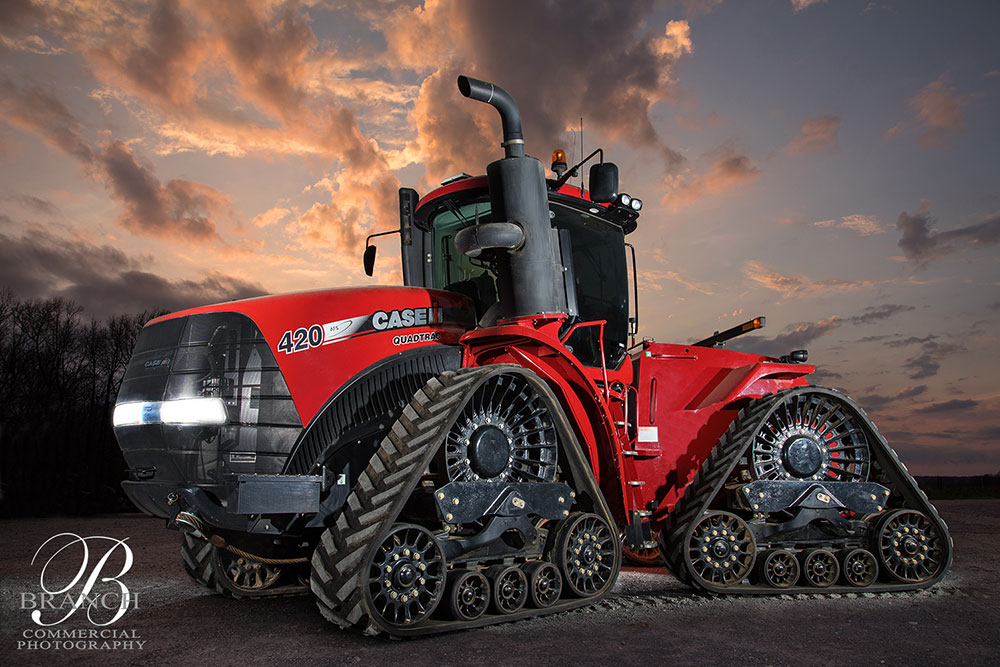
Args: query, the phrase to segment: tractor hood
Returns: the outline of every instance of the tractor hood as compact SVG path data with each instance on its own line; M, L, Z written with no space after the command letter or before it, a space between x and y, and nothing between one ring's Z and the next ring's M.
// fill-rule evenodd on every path
M260 370L278 370L302 425L307 425L335 390L355 375L380 360L416 347L437 344L457 344L459 337L475 325L473 304L467 297L446 291L407 287L364 287L320 290L254 298L205 306L170 314L149 322L140 336L117 402L161 400L149 392L151 377L184 374L192 381L211 368L240 368L253 357ZM195 356L206 362L182 369L176 364ZM164 386L166 400L172 392L170 386Z

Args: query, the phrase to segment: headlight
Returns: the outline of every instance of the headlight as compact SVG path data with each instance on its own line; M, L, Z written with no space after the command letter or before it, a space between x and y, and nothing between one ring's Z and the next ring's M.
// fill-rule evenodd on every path
M118 426L160 423L165 424L221 425L228 421L226 406L222 399L214 397L205 397L154 402L135 402L116 405L113 416L113 426Z

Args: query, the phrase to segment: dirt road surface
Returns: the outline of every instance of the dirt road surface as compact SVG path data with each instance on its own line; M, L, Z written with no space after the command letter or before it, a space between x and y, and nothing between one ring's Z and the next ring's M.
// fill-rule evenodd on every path
M662 569L625 568L610 599L582 610L437 637L402 641L367 638L345 633L323 620L309 597L236 602L204 591L189 580L180 566L178 533L163 529L162 521L139 515L0 521L0 665L133 665L330 665L601 665L617 663L623 665L1000 665L1000 500L938 501L937 505L955 540L955 561L948 578L932 590L912 593L714 599L693 593ZM25 635L40 630L22 604L26 594L38 593L42 559L30 564L37 548L50 537L62 532L127 539L135 557L132 569L121 578L138 597L139 604L110 627L133 638L131 648L31 648ZM82 611L49 630L94 630ZM95 548L91 563L100 556Z

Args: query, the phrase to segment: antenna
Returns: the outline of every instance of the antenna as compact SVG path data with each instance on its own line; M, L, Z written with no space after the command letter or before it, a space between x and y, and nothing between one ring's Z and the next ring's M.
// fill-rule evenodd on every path
M580 117L580 133L581 155L584 155L584 136L583 121L583 117ZM581 170L580 175L580 185L581 197L583 196L584 190L583 173Z

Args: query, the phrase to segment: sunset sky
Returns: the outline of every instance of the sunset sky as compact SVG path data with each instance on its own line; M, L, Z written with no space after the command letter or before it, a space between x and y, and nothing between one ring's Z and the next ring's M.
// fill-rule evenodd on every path
M320 2L1 0L0 5L0 283L22 298L64 296L78 301L92 317L157 307L172 309L251 295L336 286L399 282L398 249L382 242L374 280L363 276L360 259L366 234L397 226L397 187L410 186L424 194L443 178L462 171L476 175L501 154L497 113L460 97L454 79L460 72L496 82L511 92L521 107L528 152L544 161L557 146L578 160L581 116L586 151L599 146L620 166L622 189L646 201L633 241L638 251L642 335L666 342L690 342L760 314L768 317L763 336L741 339L739 348L777 355L805 347L819 370L814 382L844 389L865 406L911 470L919 474L979 474L1000 472L1000 42L1000 3L842 0L507 1L429 0L423 3L358 0Z

